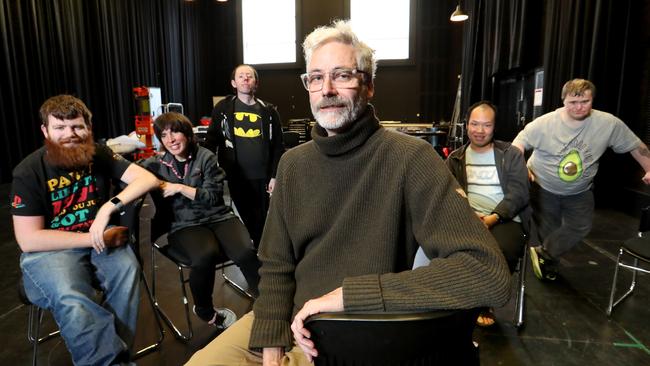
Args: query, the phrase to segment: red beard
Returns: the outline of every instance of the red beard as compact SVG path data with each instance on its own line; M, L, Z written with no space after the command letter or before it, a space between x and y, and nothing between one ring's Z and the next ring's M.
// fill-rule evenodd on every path
M45 156L45 160L54 166L69 170L83 168L87 167L92 162L96 148L92 134L89 134L85 140L81 140L79 145L72 147L66 147L61 144L73 141L71 140L64 140L59 143L53 142L47 138L45 140L45 144L47 152Z

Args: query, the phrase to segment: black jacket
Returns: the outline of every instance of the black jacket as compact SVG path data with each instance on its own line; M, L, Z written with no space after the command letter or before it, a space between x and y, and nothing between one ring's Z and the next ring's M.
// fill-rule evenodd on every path
M523 154L519 149L506 142L494 140L493 145L495 156L495 162L500 184L504 193L504 197L495 208L493 212L497 213L503 220L510 220L519 214L524 230L529 233L530 227L530 222L532 211L529 205L529 188L528 173ZM465 152L469 144L467 144L453 151L446 161L447 166L465 191L467 190L467 181L465 165Z
M196 188L196 194L193 201L179 193L173 196L164 198L159 190L151 192L156 206L157 216L159 209L170 209L171 232L190 226L201 225L227 220L235 216L230 207L225 204L223 196L223 182L225 175L223 171L217 164L216 158L213 153L202 147L198 146L191 152L187 160L187 171L180 177L175 175L175 164L173 155L167 151L162 155L154 156L138 163L164 181L182 184Z
M236 140L234 136L234 115L236 96L230 95L216 105L212 113L212 122L208 129L204 147L217 154L219 164L226 172L228 178L239 176L237 166ZM262 106L262 137L268 153L261 157L266 168L266 180L274 178L280 158L284 151L284 147L282 139L282 130L280 117L276 107L255 97L256 102Z

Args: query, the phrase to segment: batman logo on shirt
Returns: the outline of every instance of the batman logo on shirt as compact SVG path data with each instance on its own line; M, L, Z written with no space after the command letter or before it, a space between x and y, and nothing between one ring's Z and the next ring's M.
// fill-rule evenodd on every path
M235 120L234 134L239 137L246 138L258 138L261 134L260 124L257 122L261 120L261 118L258 114L245 112L237 112L234 114L236 122Z

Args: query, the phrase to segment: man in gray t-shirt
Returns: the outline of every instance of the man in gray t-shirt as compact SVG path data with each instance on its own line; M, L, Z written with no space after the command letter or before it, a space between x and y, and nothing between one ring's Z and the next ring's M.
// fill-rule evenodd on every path
M595 87L589 80L574 79L567 82L562 89L562 98L564 106L542 116L527 125L513 141L513 145L524 151L533 150L527 164L533 180L530 198L540 246L529 248L535 274L538 278L552 280L556 278L558 258L579 243L590 232L594 207L594 198L591 190L593 179L597 173L599 159L609 146L617 153L630 153L646 172L643 178L644 183L650 184L650 152L645 144L618 118L608 113L592 109Z

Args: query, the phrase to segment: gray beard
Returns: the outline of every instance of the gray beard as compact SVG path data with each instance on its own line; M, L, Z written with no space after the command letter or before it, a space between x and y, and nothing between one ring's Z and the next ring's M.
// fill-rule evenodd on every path
M315 119L320 126L326 130L332 131L336 131L344 129L357 119L363 112L367 104L367 99L361 95L354 101L337 96L323 98L318 104L310 106ZM319 108L331 105L337 105L342 103L345 107L345 109L342 113L332 112L321 112Z

